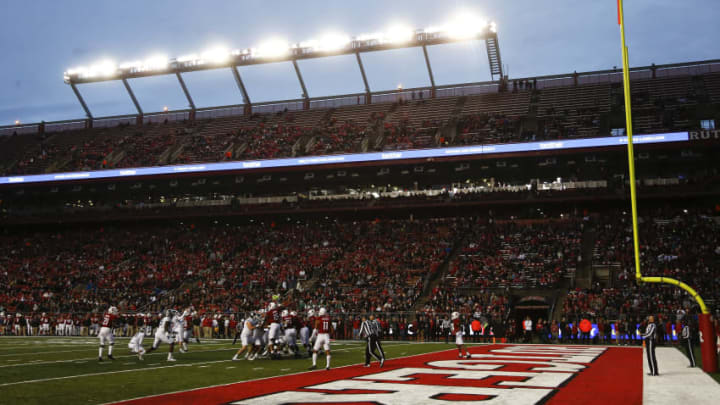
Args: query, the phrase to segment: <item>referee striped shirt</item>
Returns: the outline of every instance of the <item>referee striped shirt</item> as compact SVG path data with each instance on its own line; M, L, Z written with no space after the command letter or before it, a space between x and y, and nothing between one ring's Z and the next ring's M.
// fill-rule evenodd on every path
M645 333L641 336L645 339L654 340L656 339L656 327L655 323L649 323L646 328Z
M380 331L379 324L376 322L378 321L364 320L361 326L360 333L361 337L366 338L372 336L378 337Z

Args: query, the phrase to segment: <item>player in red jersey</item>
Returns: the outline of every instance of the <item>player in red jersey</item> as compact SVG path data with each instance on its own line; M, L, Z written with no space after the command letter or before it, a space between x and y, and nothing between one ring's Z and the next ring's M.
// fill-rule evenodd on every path
M464 346L463 333L460 321L460 316L459 312L453 312L451 315L452 324L451 325L452 331L455 335L456 339L456 344L459 352L457 357L462 358L463 349L466 353L465 357L468 359L471 357L469 352Z
M271 358L276 358L278 355L276 341L280 336L280 325L282 320L281 311L276 302L270 302L265 319L265 326L269 326L268 335L268 348Z
M49 335L50 333L50 320L46 313L43 312L41 316L40 322L41 326L40 329L40 335Z
M99 349L99 361L102 361L103 349L107 341L108 345L108 359L114 360L112 354L114 343L114 335L112 330L114 325L114 323L117 318L119 312L117 308L113 306L111 306L103 317L100 330L98 336L100 342Z
M297 344L297 332L299 328L299 322L295 311L290 312L285 309L282 314L282 325L284 330L285 336L285 342L288 347L296 357L299 357L299 352Z
M194 309L191 307L184 312L184 323L185 328L184 335L184 342L188 342L190 338L193 334L193 318L195 313ZM195 339L198 344L200 343L199 337L195 335Z
M327 310L323 307L318 311L318 315L315 319L315 330L313 334L317 331L317 335L313 349L312 359L313 363L310 369L313 370L317 368L317 352L322 347L326 355L326 370L330 370L330 363L331 359L330 346L331 320Z

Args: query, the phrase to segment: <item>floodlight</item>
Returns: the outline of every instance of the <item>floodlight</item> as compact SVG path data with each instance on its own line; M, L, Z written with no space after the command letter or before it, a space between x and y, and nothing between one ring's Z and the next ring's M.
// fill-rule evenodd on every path
M270 39L260 44L258 48L254 49L254 56L259 57L269 58L278 57L288 54L290 52L290 48L289 44L285 41L280 39Z
M110 60L104 60L90 67L87 73L88 76L93 77L99 76L102 77L109 77L114 75L117 71L117 67L115 63Z
M167 112L169 110L167 106L164 106L163 109L164 112Z
M193 53L193 54L184 55L177 58L177 61L181 63L195 61L199 59L198 55Z
M472 14L468 13L462 13L453 18L446 26L446 30L449 37L455 39L468 39L473 37L484 30L488 25L487 21Z
M89 70L85 67L77 67L69 69L68 69L66 73L69 76L77 76L83 75Z
M20 125L21 121L20 123L20 120L15 120L15 125Z
M362 41L367 41L380 40L383 38L383 34L378 32L373 33L363 34L362 34L357 37L357 40Z
M118 67L120 70L124 70L137 69L141 68L143 64L142 61L137 61L125 62L119 65Z
M202 53L201 57L202 61L211 63L216 64L220 64L225 62L229 59L230 53L226 48L220 47L216 47L206 51Z
M495 22L494 21L490 23L489 26L490 31L494 33L497 33L497 26Z
M143 66L145 69L154 70L161 70L166 69L169 63L169 59L163 55L155 55L144 61Z
M333 51L345 48L352 40L347 36L342 34L332 33L328 33L321 37L318 44L316 48L323 51Z
M402 43L409 42L412 38L414 34L414 30L404 25L396 25L391 27L384 33L383 40L390 43Z

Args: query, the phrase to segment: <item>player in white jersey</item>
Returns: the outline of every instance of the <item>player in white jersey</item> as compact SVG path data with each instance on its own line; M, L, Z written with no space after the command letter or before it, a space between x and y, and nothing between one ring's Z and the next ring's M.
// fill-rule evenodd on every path
M175 312L172 318L173 330L175 337L176 343L180 344L180 352L184 354L187 350L187 345L185 339L185 319L186 313L180 314Z
M173 327L172 320L177 311L170 309L165 311L165 316L161 319L158 327L155 333L155 339L152 346L147 352L151 352L157 349L161 343L165 343L169 345L169 349L167 361L177 361L173 356L175 341L172 335Z
M252 312L243 322L242 331L241 329L240 336L242 348L233 356L232 360L235 361L240 360L239 356L245 352L245 359L254 360L253 351L253 337L258 324L257 320Z
M143 356L146 352L142 345L145 334L142 329L132 337L128 344L128 346L132 353L134 353L138 355L139 360L143 360Z
M267 333L263 326L263 320L265 316L265 309L261 309L256 312L256 316L257 326L253 331L253 336L252 340L254 344L253 354L251 356L254 360L262 350L266 343L266 337Z

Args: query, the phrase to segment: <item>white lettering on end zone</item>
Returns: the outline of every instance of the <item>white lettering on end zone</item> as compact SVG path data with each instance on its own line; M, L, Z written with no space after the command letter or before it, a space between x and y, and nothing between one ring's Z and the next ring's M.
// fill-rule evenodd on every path
M350 402L362 402L391 405L440 403L477 404L477 400L457 401L449 401L442 398L448 395L478 396L478 400L488 397L482 404L533 404L541 401L554 390L550 389L534 388L514 388L510 389L482 387L429 385L407 384L400 384L354 380L340 380L304 388L331 391L337 391L338 393L304 392L297 392L289 391L233 402L233 404L261 405L301 403L314 403L331 402L335 403ZM360 390L387 391L382 393L344 394L344 390Z
M461 359L432 361L416 367L407 367L361 376L307 386L293 390L263 395L239 401L232 404L265 404L366 402L380 404L425 404L442 403L473 404L479 402L491 404L536 404L545 400L605 352L605 348L573 346L522 346L506 346L480 354L474 354L471 359ZM468 385L458 384L457 380L466 380ZM448 385L441 385L446 378ZM357 393L348 393L349 389ZM427 385L424 381L433 382Z
M491 377L501 377L505 376L516 377L525 377L525 381L502 381L498 385L543 387L554 388L559 387L572 376L572 373L524 372L453 370L420 368L402 368L381 373L357 377L354 379L367 380L390 381L410 381L414 380L413 375L422 374L447 375L447 379L458 379L481 380ZM457 361L453 360L452 362L462 363L462 361ZM457 368L463 368L458 363ZM455 366L448 364L449 368Z

